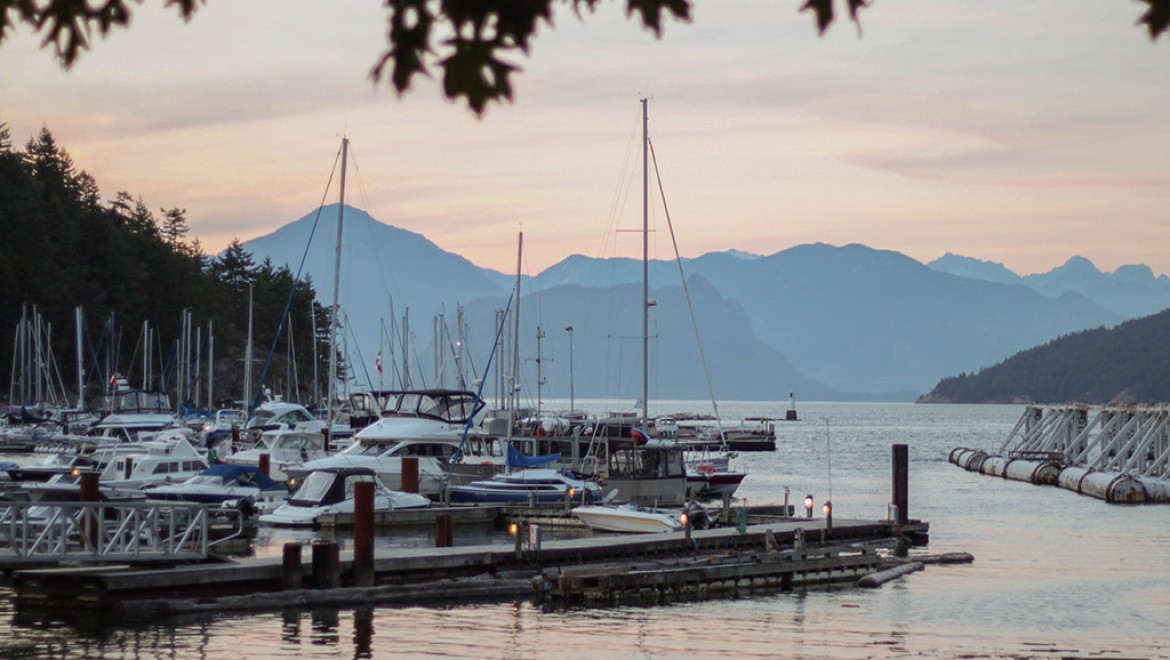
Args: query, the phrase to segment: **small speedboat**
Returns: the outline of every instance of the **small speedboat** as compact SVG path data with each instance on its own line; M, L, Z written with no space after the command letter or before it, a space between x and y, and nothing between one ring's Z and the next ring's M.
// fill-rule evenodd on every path
M274 509L277 501L288 500L288 487L283 483L274 481L257 468L249 465L217 464L179 484L148 486L144 487L147 499L222 504L229 501L247 499L262 508L265 503Z
M683 512L657 509L630 504L583 506L573 509L573 515L584 522L591 530L600 531L642 533L681 530L685 527Z
M270 514L260 515L260 524L307 527L316 525L318 518L324 514L353 513L355 507L354 496L356 483L369 482L374 484L374 512L427 507L432 501L421 495L392 490L386 487L372 469L356 467L336 467L314 471L307 476L301 486L286 502Z
M488 479L450 487L450 503L455 504L544 504L572 502L585 504L600 501L603 491L595 480L580 478L570 473L549 468L532 468L494 476Z

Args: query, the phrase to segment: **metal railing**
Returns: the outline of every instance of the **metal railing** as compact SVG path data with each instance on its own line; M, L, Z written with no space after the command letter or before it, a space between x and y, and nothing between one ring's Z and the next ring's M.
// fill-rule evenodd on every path
M181 561L205 559L208 555L209 537L208 507L202 504L182 503L152 503L8 502L0 506L0 564L71 562L116 562Z

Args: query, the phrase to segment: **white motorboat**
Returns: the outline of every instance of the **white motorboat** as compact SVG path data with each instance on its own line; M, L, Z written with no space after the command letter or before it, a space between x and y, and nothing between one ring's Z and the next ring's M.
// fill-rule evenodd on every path
M185 427L161 431L153 440L139 443L135 452L116 452L99 474L99 487L103 498L141 498L141 488L149 484L162 484L183 482L208 468L207 462L190 443L191 431ZM32 501L76 501L80 496L80 470L75 470L71 473L54 476L48 482L28 484L24 489Z
M567 502L588 503L600 501L602 490L595 480L580 478L564 471L548 468L532 468L494 476L488 479L450 487L450 503L457 504L547 504Z
M224 463L244 465L259 466L261 455L269 455L269 476L276 481L286 481L293 476L307 473L303 466L314 461L324 459L327 455L325 448L325 436L320 432L308 430L293 430L285 428L263 431L255 447L235 453L222 459Z
M371 469L341 467L315 471L308 475L301 486L284 504L271 513L260 516L259 521L266 525L307 527L316 525L318 518L323 515L337 513L353 513L355 485L360 482L370 482L375 484L374 513L402 509L430 507L431 500L421 495L392 490L386 487Z
M682 513L644 507L632 504L582 506L574 509L572 514L589 526L591 530L600 531L638 533L670 531L683 529L685 524L682 518Z
M254 466L222 464L212 466L180 484L147 486L143 489L148 500L167 500L219 504L232 501L241 502L247 500L251 506L270 511L288 499L289 492L285 484L274 481Z

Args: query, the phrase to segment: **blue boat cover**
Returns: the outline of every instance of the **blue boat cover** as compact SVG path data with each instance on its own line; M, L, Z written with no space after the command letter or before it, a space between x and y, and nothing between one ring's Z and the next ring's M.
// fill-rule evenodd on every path
M557 453L539 456L528 456L523 454L512 445L510 443L507 448L507 459L506 463L508 467L533 467L543 465L560 460L561 454Z
M242 475L246 473L253 473L251 484L262 490L273 489L277 484L272 479L262 473L257 467L249 465L219 463L211 466L199 474L203 475L218 476L223 478L225 482L238 479Z

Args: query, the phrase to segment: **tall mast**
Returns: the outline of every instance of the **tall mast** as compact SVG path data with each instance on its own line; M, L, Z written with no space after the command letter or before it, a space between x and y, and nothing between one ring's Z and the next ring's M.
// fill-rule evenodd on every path
M76 333L77 359L77 375L78 397L77 409L81 410L85 409L84 363L83 334L83 330L84 316L82 306L75 307Z
M335 266L333 286L333 297L330 327L330 354L328 384L328 398L329 422L332 423L337 371L337 348L336 341L339 300L339 282L342 248L342 235L345 199L346 169L348 146L348 138L343 138L342 147L342 155L339 192L339 209L335 255Z
M509 437L512 433L513 425L515 421L516 409L518 402L518 392L520 388L520 364L519 348L520 326L520 296L523 241L523 232L519 232L518 247L517 268L515 290L515 304L512 356L512 371L507 396L509 415Z
M648 99L641 99L643 132L643 289L642 312L643 331L642 336L642 390L641 394L642 408L642 417L641 424L644 429L648 423L648 354L649 324L648 320L650 303L648 293L648 146L649 142L648 127Z

